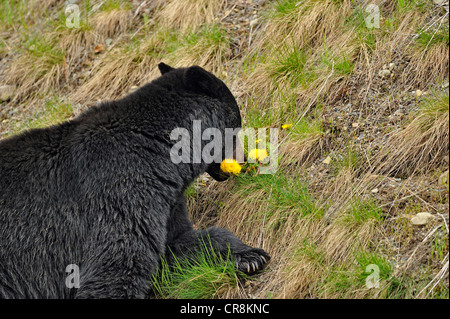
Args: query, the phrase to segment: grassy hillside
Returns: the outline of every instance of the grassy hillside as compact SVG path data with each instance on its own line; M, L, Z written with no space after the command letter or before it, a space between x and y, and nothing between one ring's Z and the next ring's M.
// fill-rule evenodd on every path
M197 64L213 72L229 86L240 106L245 128L279 128L279 168L274 175L259 174L252 168L220 184L204 175L189 188L187 194L191 216L196 227L203 228L214 224L231 230L247 244L264 248L273 257L267 269L257 277L239 279L234 269L214 256L206 256L197 264L181 264L176 274L162 273L156 280L160 297L301 298L449 298L449 81L449 1L415 0L372 1L375 9L355 0L266 0L76 1L80 20L74 27L74 9L62 0L30 1L0 0L0 103L0 139L33 127L41 127L70 119L97 102L123 96L159 75L156 65L162 61L176 67ZM371 285L375 272L379 279L377 287Z

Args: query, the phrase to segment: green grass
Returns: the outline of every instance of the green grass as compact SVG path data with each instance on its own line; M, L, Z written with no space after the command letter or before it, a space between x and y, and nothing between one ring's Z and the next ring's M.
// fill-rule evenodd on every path
M29 5L29 1L17 0L2 0L0 3L0 30L5 29L12 29L16 30L20 27L26 28L30 26L35 23L32 15L30 19Z
M447 288L444 283L441 280L436 286L433 291L431 291L428 297L430 299L446 299L448 300L450 298L448 286Z
M419 106L419 112L427 115L433 118L441 116L449 112L449 95L448 91L440 91L436 92L432 91L430 93L423 101Z
M305 239L299 246L297 250L294 254L294 258L298 258L305 259L310 263L312 263L320 267L327 267L326 255L324 251L313 242L307 239Z
M247 55L243 57L242 64L242 70L244 74L246 74L250 73L255 70L257 66L263 63L267 60L268 57L266 56L261 55L260 52L253 52L255 53L250 53Z
M190 59L201 60L208 56L210 60L221 61L225 60L224 54L229 44L229 38L224 30L217 25L213 24L214 25L205 25L199 30L191 32L181 37L178 45L174 51L174 58L189 56Z
M316 115L312 118L304 118L299 122L293 125L290 131L291 133L290 138L295 141L303 140L310 137L322 136L324 132L323 129L323 125L320 114L320 109L316 109ZM287 121L289 123L293 123L288 121Z
M278 111L272 108L262 109L253 98L250 97L247 101L248 105L247 111L246 111L245 115L246 127L258 128L269 127L275 122L278 117L279 113Z
M367 198L363 199L356 196L351 202L349 210L343 215L342 219L345 223L350 224L354 224L361 225L370 221L381 222L383 217L383 211L379 208L379 204L375 200L371 198Z
M378 253L364 250L355 253L355 259L358 265L355 274L357 274L358 282L365 285L367 277L369 273L368 266L373 265L377 266L379 270L379 277L380 281L384 281L389 279L393 271L392 266L383 256Z
M274 174L265 174L253 176L249 174L241 174L236 177L236 187L240 188L243 197L252 197L252 194L261 191L266 195L260 198L260 202L261 207L267 207L264 212L268 217L277 215L279 218L284 219L291 215L299 217L303 217L322 218L324 211L319 206L315 199L311 195L308 188L308 184L306 180L296 177L292 177L283 172L279 171Z
M142 46L145 48L143 53L149 56L156 58L160 58L175 51L179 46L179 36L175 30L171 29L160 29L155 31L154 32L149 39L147 35L141 34L133 38L128 44L126 48L128 50L133 50L139 47L144 41L148 39L150 43Z
M440 231L436 232L434 236L430 239L430 262L437 262L441 264L449 250L448 243L448 236L445 236L446 232L445 226L443 225Z
M300 111L297 105L297 95L294 88L287 87L279 88L269 97L269 101L267 101L267 108L261 107L257 100L251 97L247 98L247 109L245 115L245 126L256 128L279 127L283 124L289 123L293 123L293 119L297 119Z
M32 116L17 123L20 125L16 125L13 131L8 134L9 135L17 134L22 132L22 131L34 128L41 128L57 124L62 122L68 119L72 115L73 109L70 103L66 101L64 101L57 97L52 97L47 101L43 107Z
M318 295L325 296L339 296L339 298L367 298L382 291L385 298L394 292L399 292L395 288L390 286L393 281L392 275L393 271L391 264L382 256L377 253L364 250L360 250L353 254L353 263L335 264L329 271L327 277L323 279L323 284ZM379 287L371 286L378 282Z
M386 297L389 293L388 290L391 284L395 284L396 278L392 277L393 271L391 263L382 255L369 244L368 247L359 242L359 235L357 235L353 244L351 256L347 257L341 261L333 264L325 263L325 266L330 267L327 271L328 275L323 281L323 287L319 287L319 295L323 297L356 298L365 298L381 294ZM343 225L347 230L354 229L363 229L362 226L369 225L372 227L381 223L383 219L383 211L381 210L377 201L371 198L364 198L356 197L351 200L349 208L338 218L337 222ZM374 268L377 273L379 286L378 288L372 288L367 284L375 283L373 280Z
M351 76L357 64L359 74L372 60L371 52L377 59L391 44L383 42L398 33L400 25L409 25L405 34L412 42L414 53L449 45L448 25L443 23L436 33L440 20L428 30L421 31L432 23L429 15L437 10L431 0L398 0L379 7L393 9L392 15L381 12L380 29L368 28L364 19L367 15L361 1L354 0L352 14L345 13L329 20L338 27L330 31L327 23L333 8L328 5L330 1L312 0L275 0L261 10L266 24L273 29L258 46L259 37L255 32L251 46L229 61L230 36L247 36L241 31L229 32L219 24L199 25L182 32L166 26L152 15L132 20L134 29L114 45L114 50L95 55L95 63L106 68L119 58L124 61L124 74L145 73L159 60L179 66L198 64L210 69L219 77L223 76L220 71L226 71L233 76L251 75L238 100L247 99L242 109L246 128L277 127L289 123L294 125L287 131L279 130L283 134L289 134L287 142L297 142L311 153L319 148L308 147L324 136L321 109L332 108L337 101L326 100L339 85L329 84ZM334 198L323 195L333 191L334 176L342 172L352 183L343 192L350 192L360 181L360 173L365 172L366 156L350 140L355 137L350 133L337 134L333 131L325 136L325 152L329 141L332 146L330 175L316 174L310 181L314 187L309 187L305 172L294 160L273 175L258 175L259 164L248 165L254 170L232 177L225 185L224 197L215 197L194 183L187 188L185 194L189 202L208 207L205 203L214 202L220 218L227 214L227 208L234 207L230 220L236 221L237 235L250 241L255 239L247 229L264 229L268 248L277 252L270 275L262 280L277 280L275 292L266 292L268 297L283 296L290 282L279 280L278 272L307 272L312 282L297 295L310 297L365 298L412 298L430 282L448 252L448 238L444 225L422 247L428 251L424 262L417 261L417 268L404 273L385 254L389 248L380 239L392 238L398 252L388 252L396 258L409 257L408 246L417 230L404 215L411 215L428 209L419 201L411 201L392 210L392 215L384 222L385 192L378 194L379 203L367 189L368 196L359 195L345 199L331 221L322 219L326 209L320 205L333 205ZM67 30L63 1L47 9L36 4L34 13L29 1L3 0L0 4L0 31L12 34L0 39L0 55L23 56L24 73L28 79L36 73L36 81L44 77L55 80L49 90L36 90L42 99L54 94L63 72L64 52L60 49L64 36L90 29L89 19L102 11L132 9L128 0L102 0L102 6L93 14L94 1L78 1L81 15L80 30ZM224 296L228 289L236 291L242 274L237 272L232 262L209 249L205 243L195 259L178 258L171 268L164 259L157 275L152 278L156 295L161 298L215 298ZM418 118L421 129L426 130L442 127L449 108L448 93L418 86L429 93L419 98L409 98L407 104L413 108L412 118ZM43 127L59 123L72 115L71 103L54 96L45 102L39 101L42 108L23 120L7 119L15 134L27 129ZM380 271L380 289L369 289L366 284L368 265L376 265ZM322 6L329 11L310 23L318 28L305 31L303 22ZM448 298L448 283L442 282L429 294L430 298ZM322 104L296 123L313 97ZM395 233L384 234L383 222L394 223ZM349 239L344 246L333 237ZM293 264L282 264L293 253ZM135 75L128 84L138 82L140 77ZM320 202L320 192L330 203ZM72 41L65 41L68 48L75 47ZM329 82L327 77L333 67L334 73ZM336 253L333 246L346 247ZM426 201L433 205L435 201L427 196ZM311 165L310 175L318 173ZM449 203L444 193L442 204ZM219 223L234 226L219 218ZM336 8L344 1L335 0ZM399 57L405 53L400 45ZM241 217L244 208L250 212ZM238 200L228 202L227 196ZM325 90L318 92L323 82ZM228 77L227 84L235 83Z
M336 55L332 53L327 49L325 49L325 51L323 55L322 56L322 62L330 69L332 69L334 63L334 69L338 75L348 75L352 73L354 68L354 64L351 58L345 54Z
M278 18L283 17L292 13L298 10L299 1L293 0L276 0L272 5L272 7L270 11L267 15L272 18Z
M161 59L175 64L187 57L193 58L198 60L207 57L218 60L225 60L223 54L229 43L229 38L223 29L214 24L204 26L199 30L188 32L183 34L174 29L159 29L154 32L150 38L146 34L136 37L129 46L128 50L132 50L136 47L142 45L145 50L145 54L157 59ZM148 40L147 44L144 43Z
M403 13L409 11L415 10L419 10L424 13L428 10L432 8L432 3L431 5L430 1L424 0L396 0L396 11L399 13Z
M421 48L425 49L425 48L429 49L435 45L444 44L449 45L449 27L444 22L439 29L432 29L425 31L418 31L418 35L415 39L416 44Z
M311 66L306 63L309 55L308 51L304 48L301 49L294 44L291 46L286 46L280 49L274 54L274 58L269 69L270 74L274 81L274 83L278 83L282 79L286 79L291 87L295 87L299 85L305 88L310 83L314 81L317 77Z
M30 36L26 35L22 43L26 53L38 61L40 68L43 67L41 72L45 72L46 68L50 68L54 65L62 63L64 58L64 53L62 49L57 46L56 40L50 37L41 37L38 35L34 35Z
M0 2L0 25L4 28L11 28L15 26L18 21L23 21L23 17L26 9L26 6L20 1L7 0Z
M356 38L359 45L364 45L371 51L375 49L376 41L377 41L376 28L370 28L366 25L365 16L366 18L366 13L361 6L355 4L356 6L353 12L345 21L345 25L352 29L356 34Z
M411 10L416 6L416 1L414 0L396 0L396 8L397 12L401 13L406 11Z
M189 185L185 191L185 197L188 199L193 199L197 197L198 192L196 188L197 188L196 181L194 181Z
M205 41L207 45L215 46L219 46L223 44L228 42L228 39L224 31L217 25L206 25L198 31L190 33L184 38L183 44L187 46L194 46L200 42Z
M105 1L101 8L103 12L104 11L109 11L123 9L128 10L132 9L131 3L127 1L119 0L109 0Z
M75 20L73 16L75 12L73 11L68 11L66 15L65 10L58 11L58 19L50 19L49 23L53 28L55 30L69 30L73 32L92 30L92 27L89 22L89 18L87 5L80 7L79 25L78 27L69 28L67 22L68 20L73 23L75 23Z
M425 131L432 127L437 120L444 117L448 118L449 114L449 96L448 92L442 91L432 91L420 102L419 107L414 117L419 119L421 128Z
M382 34L388 36L392 33L396 31L400 25L404 16L409 13L413 12L418 13L425 14L433 9L432 1L406 0L397 0L395 4L395 9L390 16L385 14L381 13L385 19L382 21L380 21L380 25ZM414 19L411 23L416 23Z
M171 268L164 257L156 275L152 277L153 289L156 295L160 298L193 299L204 299L217 298L219 293L223 290L237 287L239 282L239 277L246 277L242 273L238 272L235 268L234 262L229 258L224 258L212 249L211 243L204 243L194 258L176 258Z
M356 172L362 167L363 161L362 157L356 149L351 145L347 145L343 151L333 156L332 157L332 161L330 166L333 172L337 174L344 169L349 169Z
M5 39L0 39L0 58L3 54L7 53L8 49L7 51L7 43Z

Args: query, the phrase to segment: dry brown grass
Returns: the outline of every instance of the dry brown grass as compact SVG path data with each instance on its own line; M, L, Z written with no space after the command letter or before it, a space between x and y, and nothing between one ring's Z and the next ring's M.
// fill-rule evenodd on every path
M146 83L158 75L157 65L161 60L175 67L184 67L190 65L200 65L217 74L221 74L224 69L224 63L228 50L226 37L223 35L223 31L213 26L207 26L200 32L185 36L181 36L176 32L163 28L154 29L148 34L141 33L136 35L137 38L144 37L141 42L132 39L128 47L115 48L107 55L96 61L91 72L92 76L73 94L73 101L83 101L115 98L127 93L131 86L139 86ZM177 47L173 49L174 41L177 41Z
M36 94L45 95L49 92L60 92L65 86L73 84L71 80L71 74L77 72L82 68L84 63L90 60L94 54L94 47L104 42L107 37L118 37L130 28L132 22L131 17L131 10L118 9L109 11L100 12L89 18L89 23L82 21L80 28L67 28L63 22L59 25L53 20L52 31L46 30L41 34L35 34L27 39L13 38L8 42L19 51L12 58L13 60L3 74L3 81L15 85L17 89L13 103L20 103L26 101L33 101ZM57 4L56 0L50 2L48 7ZM36 4L31 1L29 5L33 8ZM62 10L60 5L56 10Z
M389 140L383 149L378 155L377 161L373 164L376 168L375 173L380 172L386 175L402 176L403 177L419 173L424 173L435 167L439 167L443 165L445 156L449 156L449 106L448 93L433 93L422 102L420 108L413 116L413 120L401 130L392 132Z
M311 107L311 101L316 102L326 94L329 99L333 99L333 92L338 92L345 82L346 74L334 68L344 57L351 63L358 53L358 47L354 40L355 34L349 31L338 33L337 29L342 30L344 19L351 10L350 1L346 1L341 5L337 6L333 1L306 1L285 13L273 9L268 15L268 22L255 40L247 58L251 61L248 72L244 75L245 85L259 108L269 108L277 110L279 115L291 111L292 105L287 105L285 101L291 97L295 97L295 106L299 115L308 111L307 107ZM273 124L283 124L281 118Z
M136 86L143 84L157 74L156 71L157 61L153 58L144 54L139 48L134 48L130 50L116 49L112 52L96 62L93 66L91 72L92 75L72 94L72 100L76 102L95 102L99 100L112 99L120 97L126 94L134 84Z
M3 82L15 85L17 89L12 103L17 103L27 99L34 100L39 93L44 95L48 93L52 90L57 90L61 88L63 84L64 74L64 58L62 48L56 44L57 40L53 34L51 34L44 38L33 37L20 43L21 53L13 57L11 62L3 74Z
M354 199L368 194L380 184L377 174L389 174L403 170L419 174L446 164L443 160L448 154L448 112L439 115L423 112L402 130L392 133L382 152L367 165L357 168L352 167L339 170L336 176L325 180L321 179L316 187L318 201L326 211L324 220L286 218L281 209L267 215L269 206L261 204L262 198L271 198L270 192L259 190L249 196L234 191L219 216L218 223L239 233L250 244L262 246L274 256L268 274L263 274L256 296L265 298L269 293L278 298L304 298L320 296L326 298L379 298L385 296L391 281L383 281L379 290L371 291L354 283L349 284L347 292L335 288L335 277L351 272L354 266L356 253L371 246L380 235L380 224L373 220L360 224L354 224L343 219ZM284 119L281 114L288 112L304 115L311 106L310 101L317 99L318 89L322 87L327 94L326 104L340 98L338 93L346 85L345 76L320 64L324 51L324 42L329 52L340 52L354 60L360 83L365 83L361 95L377 87L379 69L410 47L414 32L426 21L426 15L417 11L403 11L395 16L393 31L385 35L375 33L376 41L371 43L369 38L355 36L357 26L344 30L340 27L352 9L348 3L339 10L332 11L333 3L325 1L317 5L312 0L305 3L315 6L311 11L307 4L295 9L291 14L280 17L271 17L249 53L244 76L247 80L245 85L252 100L248 107L263 109L262 115L269 109L278 111L281 117L270 120L272 125L281 125ZM299 141L285 140L280 149L281 159L280 168L291 175L299 175L325 155L329 148L325 135L318 135ZM401 76L403 80L397 89L408 90L412 87L428 85L431 78L439 80L445 78L448 68L447 45L443 44L430 48L424 55L428 60L413 57ZM286 48L299 48L298 52L302 53L302 47L307 52L304 64L313 68L316 76L304 86L298 85L291 86L292 79L287 72L274 79L274 71L279 65ZM295 108L286 107L284 99L287 94L295 96ZM391 4L382 8L388 14L396 11L396 6ZM305 241L311 243L311 251L302 246ZM284 223L281 229L276 228L281 218ZM321 12L328 12L326 19L321 17ZM330 283L322 281L330 275ZM405 273L396 273L399 278ZM416 57L422 56L422 50Z
M204 20L205 14L202 1L197 1L197 6L192 6L191 2L182 2L174 1L156 10L155 16L158 21L158 25L152 20L137 29L130 38L123 39L129 44L116 48L112 48L108 54L96 60L90 72L93 76L89 77L72 96L73 100L77 102L116 98L128 92L132 86L141 86L158 75L157 64L163 61L175 67L182 67L190 65L200 65L216 73L221 74L225 57L227 53L227 41L222 30L211 25L202 25L211 19ZM120 43L121 35L131 26L130 17L132 13L128 10L113 10L96 15L93 20L95 31L105 37L114 34L119 38L115 41ZM208 11L215 12L223 6L223 1L210 2ZM192 18L189 23L192 28L187 30L184 26L186 16ZM184 7L189 7L193 15L187 14ZM170 19L181 19L182 24L175 23ZM166 15L169 10L173 15ZM193 8L200 9L197 13Z
M423 88L423 84L428 82L426 81L433 78L439 81L445 79L449 73L449 60L441 58L444 57L449 56L449 44L441 43L437 45L434 45L430 48L412 53L411 62L411 73L408 72L409 76L407 75L406 79L411 83Z
M166 60L176 67L184 67L190 65L200 65L220 76L221 76L225 68L226 59L230 52L225 31L213 26L211 27L207 26L197 39L193 39L191 43L186 43L186 45L179 48L165 57Z
M53 92L70 96L70 102L85 104L101 100L118 98L128 93L132 86L141 86L158 75L157 64L162 61L177 67L198 64L223 78L229 86L236 86L246 125L278 127L282 124L321 121L321 130L307 127L305 133L282 131L279 170L272 181L258 175L253 178L242 177L222 183L211 181L197 187L187 201L194 225L201 228L216 225L231 230L247 244L267 250L272 257L268 269L255 279L251 287L228 289L216 293L224 297L294 298L378 298L387 296L390 280L383 280L379 290L368 290L358 278L362 272L358 255L372 253L381 259L390 257L393 252L379 244L388 237L384 232L387 222L363 215L359 221L351 216L365 213L352 211L356 198L364 203L376 199L374 206L391 207L390 199L370 192L389 176L417 177L448 168L449 133L448 96L439 91L441 82L448 78L448 46L445 42L418 46L415 34L436 22L429 30L432 34L443 16L434 9L426 12L418 8L399 10L395 1L380 1L384 17L382 28L370 32L359 22L354 1L306 0L286 11L274 9L274 3L269 3L260 29L252 38L251 46L236 55L231 55L230 34L215 18L218 12L232 8L229 1L220 0L172 1L157 5L146 23L130 10L118 9L94 13L90 18L88 27L77 30L56 29L43 35L54 51L45 49L35 52L28 47L19 51L18 37L8 42L16 48L7 69L1 74L2 82L14 84L18 87L16 98L7 105L21 105L28 110L40 107L25 104L38 99L36 92L45 97ZM419 109L402 125L392 129L382 128L382 139L373 144L356 146L348 141L355 136L330 131L340 127L327 118L326 125L322 115L349 102L357 105L363 117L384 118L375 95L389 101L414 89L435 87L422 102L415 100L407 107ZM347 151L354 151L365 160L357 165L323 164L323 159L330 154L335 159ZM394 77L381 82L377 71L394 60L405 60L405 68L394 69ZM414 228L409 224L395 234L393 241L412 240ZM92 49L108 37L113 38L113 45L97 55ZM399 218L403 209L382 211L387 220ZM79 74L80 66L83 70L81 86L70 83L71 75ZM304 183L309 193L303 197L298 197ZM307 203L314 214L304 214L302 210ZM399 277L407 274L405 268L392 273ZM415 284L409 295L422 286Z
M254 189L254 185L248 184L237 190L233 188L227 192L222 188L220 197L214 197L214 201L223 202L216 224L231 230L240 235L241 239L250 245L265 249L272 257L268 270L257 279L256 284L257 288L251 291L252 297L263 298L270 296L277 298L306 298L317 297L318 292L322 291L322 297L331 298L342 297L342 291L327 292L323 287L325 278L333 272L341 270L350 269L354 254L360 250L367 248L376 232L377 226L376 221L371 219L363 223L345 220L346 216L342 215L331 222L313 215L306 217L300 217L298 213L282 207L274 207L271 201L277 194L275 188L280 186L274 184L272 188ZM350 174L344 173L345 177L338 177L336 181L344 190L348 189L349 184L342 183L343 179L348 180ZM359 292L349 292L349 297L363 297L367 295L367 290ZM232 297L248 297L249 291L235 291ZM202 208L192 204L190 210L195 211ZM341 214L348 210L342 209ZM209 196L206 192L203 196Z
M223 9L227 1L223 0L174 0L168 2L156 16L156 18L163 27L177 29L184 33L189 30L194 30L205 24L211 24L214 20L218 12Z
M4 0L2 6L2 12L0 15L1 20L0 27L0 32L7 36L11 36L11 30L20 31L25 26L32 26L42 21L48 14L50 12L56 8L62 8L64 1L60 0L44 0L38 1L34 0L22 1L14 1Z
M277 9L277 4L269 16L269 20L257 41L256 47L270 47L271 44L280 45L292 39L298 39L298 45L302 47L308 45L314 46L323 44L323 40L332 37L336 37L336 29L342 21L342 18L348 15L351 10L351 1L344 0L338 6L335 1L328 0L324 1L308 0L294 5L290 5L288 9Z
M133 21L132 18L133 15L131 10L123 9L115 9L113 10L101 12L97 14L92 18L90 23L92 24L95 31L106 38L116 37L128 31L131 26Z
M281 158L280 165L288 169L298 170L300 167L305 168L310 167L310 165L319 159L323 157L325 153L328 148L328 140L319 135L315 135L307 138L303 140L295 142L287 141L280 146L280 154L283 154L283 157Z

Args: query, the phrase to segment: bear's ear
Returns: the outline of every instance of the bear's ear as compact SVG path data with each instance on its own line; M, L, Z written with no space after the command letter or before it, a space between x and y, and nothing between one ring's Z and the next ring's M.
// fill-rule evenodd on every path
M186 69L184 76L184 82L187 87L193 92L201 94L205 94L209 96L215 96L215 92L217 84L213 76L208 72L202 68L198 66L193 66Z
M175 69L170 66L162 62L158 64L158 67L162 75L170 71L174 70Z

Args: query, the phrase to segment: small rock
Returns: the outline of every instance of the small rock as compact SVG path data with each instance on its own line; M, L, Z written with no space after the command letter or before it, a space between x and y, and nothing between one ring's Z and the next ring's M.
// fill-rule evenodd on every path
M374 194L375 194L379 192L379 189L377 188L375 188L370 191Z
M379 76L385 78L390 76L391 72L390 70L384 69L379 71Z
M130 93L134 92L135 91L140 87L134 85L130 87L129 92Z
M427 224L429 220L433 218L433 215L427 212L422 212L417 214L411 218L411 223L418 226L425 225Z
M253 27L258 23L258 19L255 19L251 20L249 25L251 26L249 27Z
M354 128L358 128L359 127L359 123L358 122L354 122L353 124L352 122L352 127Z
M395 111L394 114L396 116L403 116L404 115L404 111L401 109L399 109Z
M415 95L416 97L420 97L420 96L424 95L424 92L421 90L419 89L415 91Z
M113 41L113 39L111 38L107 38L105 41L105 45L108 47L110 47Z
M14 85L4 85L0 86L0 102L5 101L7 101L13 98L16 89Z
M395 63L390 63L389 66L389 70L392 71L395 67L396 66Z
M449 81L446 81L441 87L444 89L449 87Z
M331 163L331 158L332 157L328 156L322 161L322 163L327 164L327 165Z

